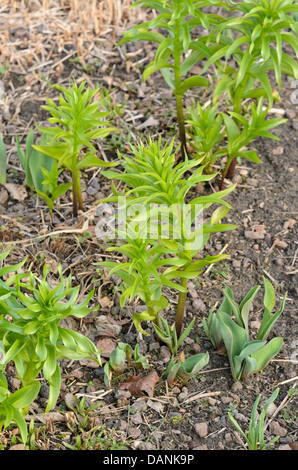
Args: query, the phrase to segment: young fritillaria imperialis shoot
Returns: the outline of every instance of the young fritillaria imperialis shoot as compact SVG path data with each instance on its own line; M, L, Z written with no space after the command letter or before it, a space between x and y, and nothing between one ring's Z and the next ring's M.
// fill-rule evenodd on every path
M222 190L224 180L227 175L230 165L238 157L247 159L256 163L262 162L254 150L245 148L258 137L265 137L273 140L280 141L280 138L269 132L269 130L287 122L287 119L277 118L267 119L269 108L263 108L263 96L258 101L257 107L255 103L251 103L250 110L251 115L248 120L243 116L234 112L227 114L223 113L223 119L225 126L227 141L226 154L228 155L228 159L223 171L220 186Z
M283 51L283 44L290 45L298 58L298 46L297 42L298 24L290 14L296 12L298 5L294 5L294 0L252 0L233 4L232 11L238 11L242 16L230 16L224 21L214 27L214 32L217 31L221 41L226 41L225 45L214 53L207 61L202 72L206 72L209 67L214 63L221 78L214 91L213 98L213 105L217 102L219 96L227 93L232 107L232 117L236 125L241 126L239 116L243 115L243 103L250 99L258 99L262 97L268 99L270 108L272 107L274 99L279 99L279 94L272 86L268 75L269 71L274 71L277 85L282 90L282 73L298 79L298 64L291 56ZM223 173L230 178L233 176L236 162L236 154L234 157L230 154ZM236 66L228 62L231 57L235 60ZM226 58L224 63L219 62L221 58ZM221 34L228 31L232 34ZM234 30L236 34L231 33Z
M152 41L158 45L154 60L144 70L143 77L144 81L153 73L160 70L165 80L176 96L176 107L182 153L186 153L186 142L183 103L183 94L192 87L208 87L208 80L200 75L194 75L184 78L197 63L206 57L210 57L220 46L216 40L216 36L212 36L212 32L206 35L206 30L211 30L214 25L220 24L223 18L216 14L205 13L200 10L209 5L228 10L227 4L217 0L203 1L167 0L143 0L136 2L133 6L149 7L159 13L155 18L139 25L135 26L124 34L124 38L120 41L119 45L132 41ZM198 39L192 30L200 26L205 35Z
M246 434L241 427L232 415L228 412L228 416L230 420L243 437L248 447L248 450L264 450L279 439L279 436L276 436L267 443L266 444L264 436L265 424L265 420L268 410L269 406L275 401L277 397L279 392L279 388L277 388L266 402L260 414L259 415L257 410L261 397L261 395L258 396L254 404L251 414L248 431Z
M209 105L205 107L200 105L199 103L193 103L192 108L188 109L188 112L186 122L189 126L186 130L187 134L190 135L190 144L195 150L193 157L201 159L202 163L205 167L205 172L211 172L213 164L215 163L217 159L226 155L226 149L224 148L222 143L226 136L226 132L223 131L224 127L223 124L222 113L218 113L218 105L213 106Z
M104 171L104 175L111 179L119 180L126 184L125 193L120 193L101 201L118 203L121 197L125 196L125 202L127 229L121 237L121 230L118 243L111 248L126 255L130 261L126 263L101 262L119 276L128 286L122 298L130 297L130 302L137 294L146 304L149 311L135 315L135 324L138 329L141 321L156 320L156 324L161 327L157 312L166 308L167 301L161 294L162 285L178 290L179 294L175 324L177 338L181 335L187 291L188 280L197 277L207 265L226 259L226 255L207 256L203 259L198 259L198 255L207 242L212 232L226 231L236 229L235 225L218 223L228 212L231 205L223 199L233 190L234 186L224 191L195 198L186 203L186 197L190 189L199 182L211 180L214 176L203 174L204 165L199 166L200 160L185 161L175 166L175 157L176 153L173 149L173 141L163 145L160 138L158 142L148 141L147 145L131 146L132 156L120 156L123 171ZM203 213L213 204L220 205L210 217L203 221ZM191 173L188 178L184 178L187 172ZM172 279L179 279L179 283L173 282ZM127 242L122 245L121 238ZM195 224L199 218L201 223Z
M287 294L284 295L280 309L273 314L271 314L276 302L276 298L274 289L272 285L267 279L263 278L265 286L264 306L264 310L259 330L254 340L250 340L249 321L249 315L253 301L259 290L260 286L253 287L238 306L234 299L231 288L225 288L223 301L216 313L212 310L209 315L208 320L203 319L203 326L207 335L212 342L215 348L220 348L223 344L226 349L230 364L232 375L235 380L239 380L263 369L269 362L280 350L283 344L283 339L278 337L273 338L268 342L266 341L270 331L284 309ZM234 314L235 320L231 319Z
M207 169L210 170L217 159L224 156L228 156L228 159L223 170L220 185L221 190L232 161L238 157L247 159L256 163L260 163L261 161L255 150L247 148L253 141L259 137L265 137L273 140L280 141L280 138L269 132L269 130L285 123L288 119L280 118L267 118L269 108L264 108L263 103L263 97L260 97L256 106L255 102L250 103L249 109L245 116L236 113L231 111L226 113L218 112L218 106L204 108L197 104L197 109L193 108L190 112L190 119L186 121L190 126L190 133L192 140L192 144L196 152L193 158L203 157Z
M4 346L4 357L2 361L2 368L10 361L14 361L18 376L24 387L32 383L41 372L50 385L50 389L46 412L53 408L60 392L61 376L58 360L67 359L78 360L84 358L89 358L97 361L101 366L100 353L90 339L79 333L60 326L60 322L69 316L73 316L77 318L82 318L92 311L87 305L93 295L93 290L82 303L76 304L79 293L80 287L71 287L71 275L64 281L61 267L59 267L60 283L52 289L47 280L50 270L45 265L42 280L35 276L31 271L27 274L17 274L13 276L7 292L0 296L0 338ZM29 282L21 281L29 275ZM7 315L11 316L11 321L7 320Z
M23 443L26 443L28 434L27 425L25 420L23 411L27 409L30 404L34 401L38 394L40 389L40 383L37 381L33 381L13 393L10 393L6 377L0 369L0 434L2 430L8 428L13 421L18 426Z
M43 134L51 137L50 142L46 145L34 145L33 148L56 160L59 168L65 168L69 170L72 176L73 198L73 214L75 218L78 214L78 209L83 210L83 204L81 190L80 171L89 167L107 167L117 165L117 163L109 163L100 159L96 155L96 148L92 142L105 137L117 129L104 119L110 113L101 111L101 100L93 101L100 89L91 90L88 88L84 91L85 84L84 80L79 87L74 81L67 89L57 85L54 86L61 92L59 99L59 105L52 100L47 99L47 106L42 107L53 116L48 120L54 126L48 127L36 126Z

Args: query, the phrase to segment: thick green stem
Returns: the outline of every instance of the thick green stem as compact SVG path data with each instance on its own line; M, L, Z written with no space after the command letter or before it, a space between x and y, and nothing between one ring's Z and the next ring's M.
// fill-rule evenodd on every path
M79 170L76 170L72 172L73 187L73 216L76 217L78 216L78 209L83 210L83 204L81 190L80 175Z
M185 128L184 115L183 106L183 99L182 95L177 95L176 98L176 106L178 123L179 131L179 137L181 144L181 148L184 159L187 155L186 137Z
M181 24L180 20L176 20L175 30L174 49L175 83L175 90L179 87L181 83L181 55L180 36ZM181 148L183 157L187 156L186 138L183 105L183 95L176 95L176 105L177 117L179 129L179 137L181 144Z
M186 300L187 292L180 292L179 295L178 299L178 303L176 312L175 327L178 339L180 337L182 329L185 310L185 304ZM186 289L187 289L188 283L188 279L186 278L181 278L181 280L180 285Z
M234 155L230 155L228 159L225 166L223 171L222 176L220 183L220 190L224 189L223 188L224 181L227 175L229 169L232 162L236 157Z
M243 84L238 87L234 95L233 110L233 112L238 114L241 115L242 99L244 88L247 80L246 78ZM232 179L235 173L236 165L236 157L233 157L229 164L227 169L225 173L223 176L221 188L222 190L223 183L226 176L228 179ZM240 121L235 117L234 116L234 120L240 132L241 125L241 121Z

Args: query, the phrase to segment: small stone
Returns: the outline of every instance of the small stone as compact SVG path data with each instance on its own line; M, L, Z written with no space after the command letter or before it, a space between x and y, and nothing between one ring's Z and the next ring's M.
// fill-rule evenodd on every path
M151 342L149 346L149 350L150 352L154 351L158 351L160 348L160 343L156 342L152 342L152 344Z
M16 444L9 448L9 450L14 450L12 451L19 450L27 450L25 445L23 444Z
M284 153L284 148L282 146L278 146L272 149L272 154L276 156L281 155Z
M211 397L207 397L206 401L212 406L214 406L219 403L219 401Z
M241 268L241 261L239 260L233 260L232 265L234 268L239 269Z
M227 404L232 402L234 400L230 397L225 396L221 397L221 401L223 404Z
M245 416L241 413L236 412L234 416L237 421L247 422L248 420L246 416Z
M148 406L152 409L159 413L162 413L164 409L164 408L163 404L157 401L148 400L147 403Z
M129 438L137 439L141 434L141 430L139 428L133 427L129 427L127 431L128 437Z
M252 186L257 187L259 184L258 180L254 178L247 178L246 182L247 182L248 185Z
M135 414L131 416L131 422L136 425L142 424L143 423L143 419L140 413L135 413Z
M272 416L275 412L277 408L277 406L273 403L272 403L268 406L267 410L267 414L270 416Z
M13 390L18 390L21 386L21 380L18 379L14 377L12 377L9 379L9 383Z
M206 445L200 445L200 446L193 448L193 450L205 451L209 450L208 449Z
M0 190L0 205L2 205L6 204L9 199L9 196L7 191L4 188Z
M94 196L98 193L97 189L91 186L89 186L86 191L86 193L90 196Z
M144 400L139 400L141 401L136 401L131 407L133 410L144 411L147 409L147 405L148 406L146 401Z
M196 192L200 195L201 195L205 194L205 190L204 186L200 183L198 183L196 187Z
M236 383L235 381L231 387L231 390L234 392L241 390L242 390L243 386L239 381L236 381Z
M283 445L282 445L278 447L278 450L283 450L287 451L292 450L290 446L287 444Z
M227 443L231 443L233 440L232 435L231 433L227 433L226 435L225 433L225 440Z
M156 450L156 445L155 447L152 443L148 442L140 442L139 446L138 447L139 450Z
M129 406L130 403L128 398L124 397L122 397L117 400L117 407L120 408Z
M188 396L188 392L182 392L178 395L177 399L178 397L178 400L180 403L184 401Z
M196 423L194 427L197 434L202 438L207 436L208 432L208 427L207 423L203 422L199 423Z
M135 449L139 449L139 445L140 446L142 442L138 440L136 440L132 443L132 447Z
M270 431L273 435L283 437L287 434L287 429L282 427L277 421L272 421L269 426Z
M250 325L250 328L255 330L259 330L260 326L261 326L261 322L256 320L257 321L251 321L249 325Z
M47 384L43 384L43 386L42 384L40 388L39 395L43 398L49 398L50 388Z
M244 234L245 238L255 240L260 239L264 239L265 237L265 236L264 232L260 231L245 231Z
M234 400L235 401L238 403L240 403L240 399L241 400L239 396L233 393L230 394L231 396Z
M146 305L137 305L135 311L136 309L136 313L142 313L147 310L147 309Z
M115 425L116 429L120 431L125 431L127 427L127 422L124 420L121 419L117 420L117 421Z
M232 181L235 185L236 182L236 184L240 184L243 183L243 180L241 175L240 174L236 174L232 179Z
M161 358L162 359L167 358L171 356L171 353L168 347L166 346L161 346L160 349L159 354Z
M127 399L131 397L131 392L128 390L117 390L115 393L115 397L116 399L123 398L127 398Z
M206 307L204 303L201 299L195 299L192 304L194 309L200 312L204 312L206 309Z
M296 111L292 109L287 109L286 108L285 113L286 118L290 119L294 119L296 116Z

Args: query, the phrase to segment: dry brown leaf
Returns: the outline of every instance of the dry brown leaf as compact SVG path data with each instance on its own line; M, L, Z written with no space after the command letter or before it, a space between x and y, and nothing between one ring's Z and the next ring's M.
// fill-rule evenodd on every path
M52 411L54 412L43 413L31 415L32 414L28 415L25 416L25 420L29 421L34 418L34 421L39 421L43 424L46 425L48 421L55 422L64 422L65 420L65 416L59 412L58 412Z
M152 116L150 116L147 120L138 126L137 125L136 130L142 130L149 127L155 127L159 125L159 122Z
M109 312L107 315L107 317L110 322L111 323L115 325L119 325L121 326L126 324L130 322L131 320L127 318L119 320L115 320L111 315Z
M129 390L133 396L144 396L153 397L155 384L159 379L158 373L154 370L144 377L139 376L141 375L131 377L128 381L125 382L120 385L119 389L124 390Z

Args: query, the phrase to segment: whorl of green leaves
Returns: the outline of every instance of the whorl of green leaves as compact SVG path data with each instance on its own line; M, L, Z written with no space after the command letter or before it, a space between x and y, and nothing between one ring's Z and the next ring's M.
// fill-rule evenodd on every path
M72 84L67 89L55 84L55 86L60 92L58 105L53 100L47 99L47 105L42 107L53 116L48 120L52 126L48 127L36 126L44 135L50 138L49 144L41 145L32 145L34 149L58 161L59 168L66 168L71 172L73 185L73 214L76 218L79 209L83 210L83 204L81 190L80 175L80 171L85 168L92 167L110 167L118 164L106 162L98 158L96 154L96 149L92 142L97 139L102 139L117 129L105 119L110 113L100 111L101 105L101 100L93 101L94 97L98 93L99 89L91 90L88 88L84 91L85 84L84 80L79 87L74 80Z
M235 157L238 156L252 161L259 164L261 161L255 151L250 149L243 149L258 137L263 137L278 141L281 139L268 131L287 122L287 119L281 118L274 118L268 119L267 116L270 108L263 109L263 97L261 97L258 102L257 106L252 102L250 106L250 115L248 119L240 114L231 111L229 114L222 114L227 136L227 154Z
M47 145L38 146L34 145L33 147L58 161L59 167L63 166L71 170L110 165L95 156L96 149L91 141L106 137L111 131L116 129L105 119L109 113L100 111L101 100L93 101L93 99L100 89L90 90L88 87L84 92L85 80L78 86L74 80L68 89L55 84L55 88L61 92L59 96L59 104L48 98L47 101L48 105L41 107L53 116L48 120L54 126L48 127L36 126L42 133L51 137L51 142ZM81 149L85 147L90 151L85 153L82 159L78 159Z
M217 159L227 154L226 153L225 149L220 145L225 138L225 134L223 131L223 122L221 113L218 112L218 105L214 106L209 105L206 107L201 106L200 103L193 103L192 108L188 109L188 114L186 117L186 122L189 126L188 133L190 136L190 145L194 146L195 152L194 158L202 159L201 161L203 165L207 165L207 169L211 168Z
M234 54L238 68L226 67L223 76L214 93L214 101L221 92L235 90L241 85L241 94L243 99L264 96L268 98L270 107L273 103L273 93L267 73L270 70L274 70L278 86L282 88L282 73L298 78L298 66L296 61L289 55L283 52L283 44L287 43L294 51L298 58L298 48L297 41L298 25L290 14L298 11L298 4L294 5L294 0L251 0L233 4L234 9L243 13L242 17L230 17L215 28L218 32L221 41L226 41L226 45L211 56L204 66L203 74L213 62L220 66L219 59L224 58L228 60ZM222 32L229 30L236 31L238 36L223 35ZM253 85L256 81L260 82L260 88Z
M50 270L45 265L42 280L29 271L29 282L22 282L23 275L13 275L13 283L10 287L8 292L0 296L0 339L4 345L4 357L1 365L6 365L10 360L14 361L18 375L24 386L34 380L41 371L50 386L50 393L46 411L50 410L55 404L59 394L61 381L60 367L57 361L66 358L74 360L89 358L95 360L100 365L100 353L92 342L86 337L79 333L60 326L60 322L69 316L73 316L77 318L82 318L92 311L87 306L93 294L93 290L82 303L76 304L78 298L80 287L71 287L71 276L64 282L61 266L59 268L60 282L52 289L47 279ZM10 315L11 321L7 321L6 315Z
M158 311L166 308L167 302L161 295L162 286L171 287L184 294L188 291L185 286L173 282L174 279L189 279L197 277L205 266L224 259L225 255L208 256L204 259L193 261L193 257L203 248L212 232L231 230L237 227L231 224L222 224L218 222L227 214L231 206L224 199L235 187L211 195L194 198L186 204L191 214L188 218L184 212L186 197L190 189L199 182L211 180L215 175L203 175L204 166L199 166L199 160L187 160L175 166L174 141L163 145L160 138L156 143L149 139L147 146L142 143L131 148L132 156L120 156L123 171L104 171L105 177L122 181L125 185L125 193L118 193L101 201L118 202L121 195L126 197L125 204L129 211L135 205L141 205L144 210L137 207L140 213L126 218L127 227L118 231L119 239L115 247L107 248L123 253L129 261L122 263L112 263L108 261L100 264L119 276L125 283L127 287L122 296L122 301L129 297L131 301L137 294L146 304L149 311L134 315L135 325L140 330L140 320L150 321L155 319ZM197 229L192 231L191 226L197 216L214 203L219 205L210 218L202 223ZM146 232L148 220L161 229L154 238ZM166 224L158 225L159 215L167 215ZM191 245L194 239L199 239L197 246ZM183 177L187 172L192 173L187 178Z
M27 425L22 411L27 408L36 397L40 389L40 383L36 381L32 382L16 391L14 393L10 393L5 375L0 370L0 432L4 429L8 428L13 421L18 426L23 443L26 443L28 434Z
M124 38L120 41L119 45L132 41L150 41L158 44L154 61L149 64L144 71L143 76L144 81L155 71L160 70L166 82L174 91L176 95L182 95L190 88L197 86L208 87L208 79L199 75L194 75L181 82L181 78L189 72L195 64L206 57L210 57L213 50L218 48L215 42L211 46L209 34L199 40L192 36L192 32L196 27L201 26L208 30L223 20L222 16L201 12L202 8L212 5L228 9L227 5L220 1L172 0L165 1L161 0L142 0L133 4L132 7L137 6L150 7L159 13L154 19L133 27L128 31L124 33Z

